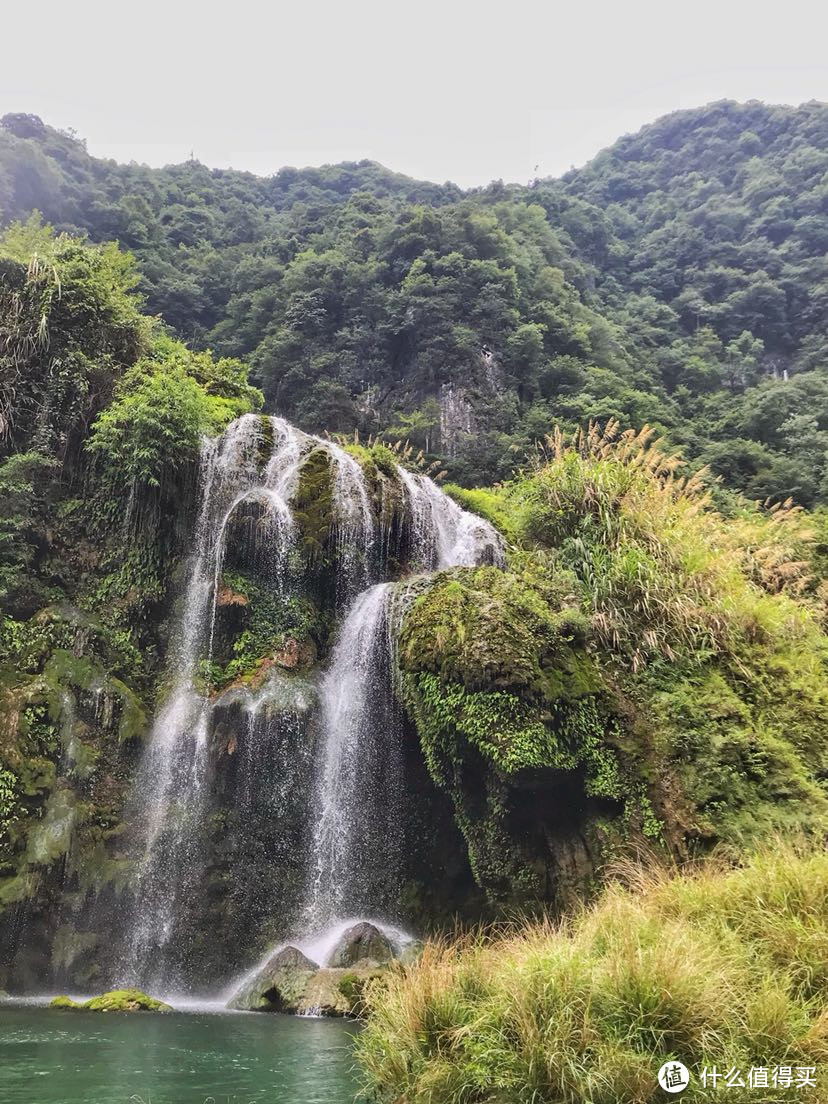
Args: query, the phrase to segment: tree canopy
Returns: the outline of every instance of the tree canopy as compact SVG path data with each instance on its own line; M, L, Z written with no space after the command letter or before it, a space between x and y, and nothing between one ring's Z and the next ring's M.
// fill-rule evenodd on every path
M94 159L75 136L54 130L34 116L6 115L0 127L0 218L24 221L36 209L61 232L87 234L94 242L116 241L135 255L146 304L192 346L248 361L269 409L312 429L405 436L442 459L454 478L472 484L505 478L555 421L570 429L593 418L638 427L652 423L698 465L706 463L731 486L759 499L793 497L806 507L828 499L828 377L826 370L828 299L828 106L816 102L793 108L725 102L675 113L623 139L562 179L471 190L411 180L368 161L309 169L284 169L270 178L189 163L158 169Z

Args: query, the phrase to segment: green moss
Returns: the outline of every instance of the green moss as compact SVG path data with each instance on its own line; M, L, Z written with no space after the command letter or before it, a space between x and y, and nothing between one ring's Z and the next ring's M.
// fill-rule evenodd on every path
M121 743L128 743L142 739L147 730L147 717L139 698L135 692L119 679L112 677L108 681L108 688L118 696L121 704L120 718L118 729L118 738Z
M67 996L58 996L51 1001L49 1007L97 1012L125 1012L146 1011L167 1012L172 1011L171 1006L136 989L111 991L84 1002L76 1002Z
M821 681L786 665L784 654L765 657L755 654L751 680L746 684L743 671L736 676L725 666L711 663L700 668L675 667L652 673L644 683L649 690L650 722L683 793L696 813L698 833L744 845L766 838L769 833L799 830L824 831L828 826L828 800L821 780L828 776L828 706ZM787 669L787 678L777 678L780 663Z
M165 1012L172 1011L171 1006L136 989L126 989L128 990L111 991L85 1002L83 1006L86 1010L99 1012L120 1011L152 1011Z
M219 689L234 681L248 679L260 669L263 661L280 653L290 641L296 644L299 668L315 661L318 645L326 633L326 625L318 606L309 599L293 594L285 595L266 581L243 572L227 570L222 577L222 586L244 600L243 604L235 606L237 621L226 645L224 655L201 668L201 675L210 687ZM233 657L222 663L228 652ZM218 622L221 628L221 613Z
M49 1004L49 1007L55 1009L81 1009L83 1004L75 1001L66 995L60 995L52 999Z
M452 757L462 754L462 740L478 748L498 769L508 773L528 767L555 766L565 769L571 768L575 762L571 752L559 745L552 730L540 720L539 710L508 691L469 691L460 682L445 683L430 672L408 677L406 681L408 700L413 704L426 757L433 775L438 775L435 754L448 752Z
M569 580L564 576L552 582L537 580L532 585L518 575L491 567L446 572L411 607L399 636L402 668L411 673L430 672L444 680L463 683L468 689L493 688L510 689L522 695L539 695L549 702L561 697L576 697L600 690L601 680L596 665L585 649L589 629L587 619L568 598Z
M26 861L34 866L48 866L67 853L71 844L73 832L78 819L78 805L74 793L65 786L53 791L46 803L43 817L32 826L27 836Z
M263 470L266 466L272 455L274 442L274 434L272 421L268 415L259 415L259 421L260 433L258 442L257 461L259 469Z
M42 880L39 873L26 868L21 872L11 877L0 879L0 908L4 908L21 903L27 899L34 897L41 884Z
M451 795L456 819L466 839L474 877L492 897L523 903L544 896L548 862L526 834L540 829L521 819L522 789L544 794L548 807L565 803L571 810L571 831L593 839L596 856L605 843L635 835L660 841L663 825L649 798L652 751L637 732L633 737L616 691L589 648L589 622L576 604L578 589L565 571L551 581L540 576L531 562L517 556L513 572L490 568L464 569L443 573L411 607L402 627L400 652L406 705L415 724L432 779ZM600 818L608 828L596 830Z
M327 562L334 518L331 461L329 453L324 448L316 448L308 454L301 467L297 489L293 500L294 516L299 530L304 559L308 564L317 565Z

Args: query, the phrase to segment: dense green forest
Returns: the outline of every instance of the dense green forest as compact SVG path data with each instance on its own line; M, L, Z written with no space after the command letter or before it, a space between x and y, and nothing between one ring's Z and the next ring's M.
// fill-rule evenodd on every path
M439 458L458 482L483 484L507 477L554 422L571 429L591 418L658 427L696 465L707 463L727 484L756 499L789 497L808 507L828 499L828 378L826 368L828 301L828 107L815 102L794 108L724 102L668 116L602 152L583 169L525 186L495 184L471 191L410 180L368 161L311 169L284 169L269 178L190 163L158 169L94 159L76 136L51 129L34 116L6 115L0 128L0 218L26 221L35 210L59 231L88 234L94 242L116 241L137 257L139 287L149 309L193 347L248 362L266 407L308 428L405 438Z

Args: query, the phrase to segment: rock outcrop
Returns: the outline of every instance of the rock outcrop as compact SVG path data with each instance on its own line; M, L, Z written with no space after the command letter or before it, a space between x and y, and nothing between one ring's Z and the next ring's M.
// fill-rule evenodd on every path
M360 922L345 931L332 952L328 965L335 968L349 968L358 965L386 965L396 956L389 939L375 926L367 922Z
M275 953L260 970L241 986L228 1003L229 1008L246 1011L266 1011L318 1016L351 1016L360 1014L362 995L367 984L384 973L397 956L395 949L388 938L379 928L367 922L359 922L343 933L324 965L319 966L294 946L286 946Z
M271 1011L294 1012L298 1010L309 983L320 967L294 946L287 946L276 952L260 970L236 992L228 1003L231 1008L247 1011Z

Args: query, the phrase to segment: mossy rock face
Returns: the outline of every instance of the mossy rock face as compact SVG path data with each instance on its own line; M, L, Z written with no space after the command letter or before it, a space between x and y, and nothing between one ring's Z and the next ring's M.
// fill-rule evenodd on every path
M301 467L297 489L293 501L294 516L301 534L301 542L305 558L309 565L321 565L326 561L334 519L333 484L330 455L324 448L315 448L308 455Z
M485 567L444 572L430 589L412 605L401 629L400 650L405 705L416 727L432 779L451 796L457 823L465 836L474 877L493 902L517 905L569 896L569 881L588 883L601 847L589 855L583 839L595 837L594 826L599 818L612 828L644 820L639 814L648 799L636 765L631 771L623 746L623 728L614 693L589 648L590 624L578 605L578 588L568 571L547 578L518 560L514 571Z
M93 888L109 840L121 831L124 799L136 746L146 730L146 715L137 692L115 675L126 666L114 632L75 607L66 604L44 608L21 627L12 667L0 664L0 900L0 943L14 924L7 906L28 901L43 920L43 930L30 923L24 927L10 978L16 988L28 989L27 966L53 938L60 914L54 897L70 884L79 901ZM85 981L72 974L72 984L82 986Z
M572 770L604 736L608 711L600 704L604 683L594 658L587 651L588 623L566 593L570 581L565 575L556 583L528 581L514 573L485 567L447 572L409 609L400 635L400 662L405 675L406 694L432 774L438 782L442 773L438 759L463 757L465 746L475 747L499 771L509 774L526 768Z
M294 595L284 595L269 581L249 568L245 571L227 569L223 574L216 620L214 661L211 665L203 665L202 674L213 689L222 691L233 685L259 686L273 666L294 670L312 666L317 659L318 640L324 637L323 619L317 606L308 599Z
M456 569L445 574L412 605L402 628L399 654L403 669L413 674L430 673L445 681L462 683L468 690L513 689L526 694L537 694L549 701L562 697L579 697L602 688L600 674L585 649L589 629L588 622L568 594L570 580L564 576L556 583L540 582L529 584L517 575L491 566L474 569Z
M136 989L128 989L108 992L84 1002L76 1002L67 996L58 996L51 1001L49 1007L63 1009L71 1009L95 1012L136 1012L140 1011L167 1012L173 1011L171 1006Z
M349 969L328 967L318 970L310 979L295 1010L300 1015L337 1016L355 1016L360 1014L365 990L368 984L376 978L382 977L388 967L357 966Z

